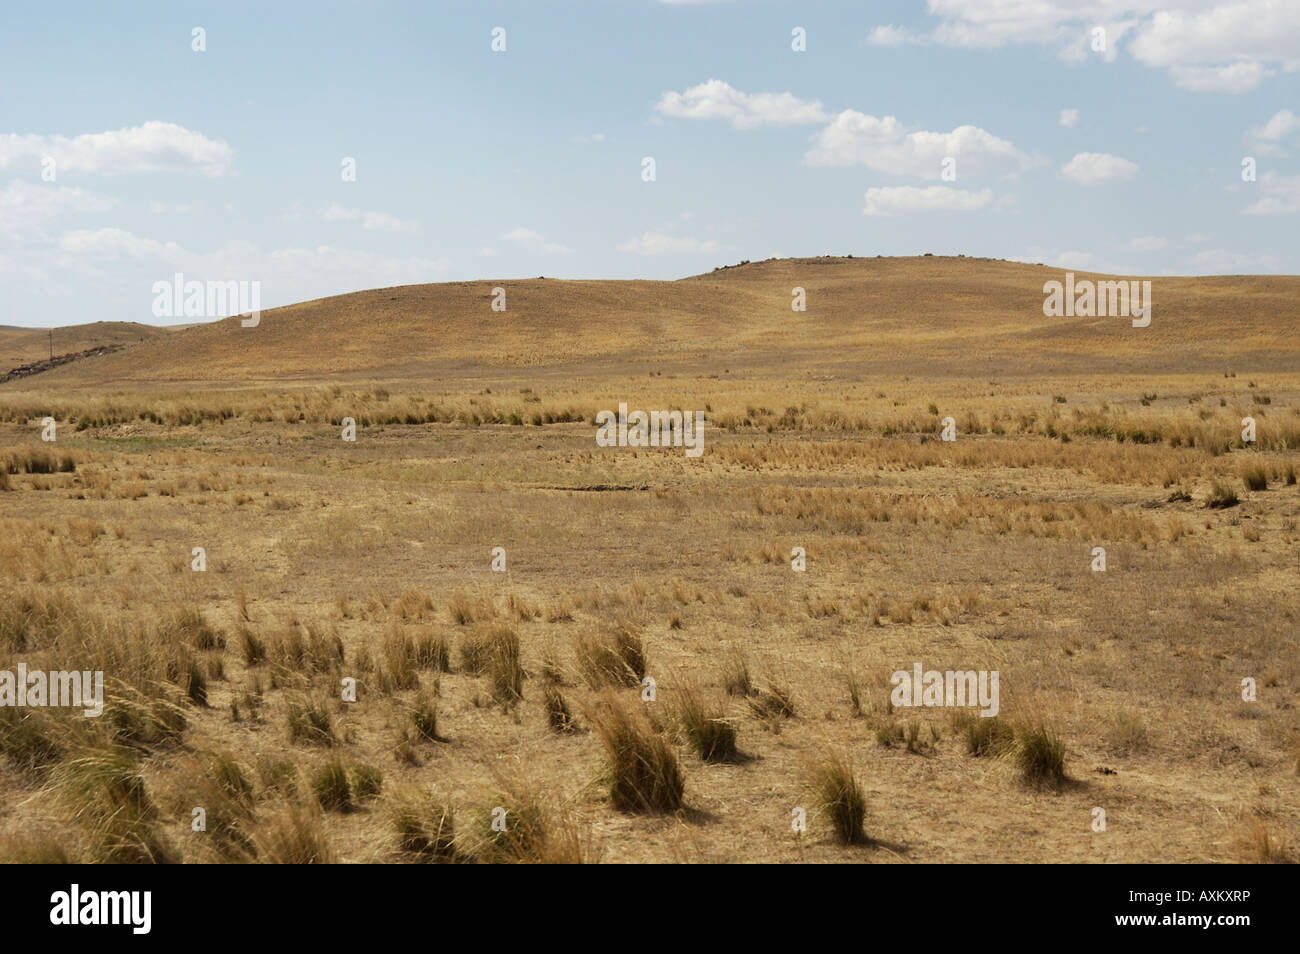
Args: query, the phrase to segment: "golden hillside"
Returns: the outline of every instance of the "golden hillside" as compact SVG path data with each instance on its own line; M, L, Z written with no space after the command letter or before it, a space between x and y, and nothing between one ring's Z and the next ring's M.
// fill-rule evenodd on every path
M0 326L0 375L11 369L48 359L52 348L55 355L76 353L100 347L133 344L153 340L168 334L171 330L133 322L95 322L53 329L53 336L50 329Z
M322 375L415 378L485 367L606 367L634 362L665 370L719 370L731 364L755 375L778 374L794 365L888 373L908 364L918 373L985 376L998 374L1191 372L1222 370L1226 361L1253 371L1294 370L1300 339L1300 276L1243 276L1152 279L1153 319L1148 328L1133 328L1126 318L1045 318L1043 284L1064 277L1060 269L988 259L928 257L905 258L832 258L772 260L727 268L673 282L631 281L492 280L404 286L348 294L265 311L257 328L242 328L237 317L151 337L122 351L42 374L41 385L100 386L176 382L215 384L320 379ZM807 290L807 312L792 312L791 297L794 286ZM490 310L494 286L506 288L507 312ZM1105 280L1106 276L1077 272L1076 279Z

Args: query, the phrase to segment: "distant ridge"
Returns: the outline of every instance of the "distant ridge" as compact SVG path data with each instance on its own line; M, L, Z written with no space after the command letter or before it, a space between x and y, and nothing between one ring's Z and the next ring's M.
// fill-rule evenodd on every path
M1057 373L1169 369L1223 372L1226 362L1253 369L1286 371L1300 368L1300 276L1145 277L1152 281L1153 317L1150 327L1135 330L1125 318L1045 318L1043 283L1061 279L1065 270L994 259L929 255L903 258L827 257L746 262L674 281L503 279L401 286L346 294L263 311L258 327L244 328L236 317L176 330L151 329L152 335L90 361L73 361L40 374L41 385L100 387L147 383L228 386L244 383L390 378L427 381L524 367L570 374L585 367L641 369L654 373L721 374L743 367L748 375L780 374L793 363L832 372L852 365L855 374L892 373L904 361L921 363L932 374ZM506 311L491 310L494 287L506 289ZM794 288L804 288L806 312L791 308ZM1077 278L1106 278L1075 270Z

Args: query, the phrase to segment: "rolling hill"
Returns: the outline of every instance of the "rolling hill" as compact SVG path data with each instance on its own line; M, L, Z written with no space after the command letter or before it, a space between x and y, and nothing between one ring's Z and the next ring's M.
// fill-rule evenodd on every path
M1128 317L1044 318L1044 283L1065 277L1060 269L988 259L928 257L783 259L733 266L672 282L640 281L494 280L403 286L347 294L264 311L258 327L242 328L237 317L169 332L137 325L105 327L100 339L131 343L119 351L51 370L38 378L42 386L222 385L373 377L398 380L455 376L478 369L518 367L602 371L628 366L685 372L738 366L754 376L781 376L794 367L840 373L896 372L956 376L1220 371L1229 364L1251 371L1288 371L1300 367L1300 276L1163 277L1152 278L1153 317L1149 328L1133 328ZM0 333L0 340L17 356L37 347L45 331ZM56 331L60 339L90 340L98 324ZM507 311L491 310L493 287L506 288ZM792 289L806 289L807 311L791 311ZM1105 280L1106 276L1078 272L1075 279Z
M42 328L27 328L12 326L0 326L0 375L9 370L49 359L51 351L57 356L105 347L123 346L156 340L170 333L170 329L130 322L95 322L52 329Z

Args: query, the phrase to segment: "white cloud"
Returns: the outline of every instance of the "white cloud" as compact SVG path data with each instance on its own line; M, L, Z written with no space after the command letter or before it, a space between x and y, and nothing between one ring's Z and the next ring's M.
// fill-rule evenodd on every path
M874 28L867 37L867 44L874 46L889 47L900 46L916 38L905 28L893 25L882 25Z
M551 242L535 231L522 227L518 227L500 236L501 240L518 243L533 251L540 251L547 254L568 254L572 252L571 248L558 243Z
M665 92L655 108L659 113L670 117L696 119L720 119L730 122L735 129L751 129L766 125L792 125L825 122L828 118L820 102L800 100L789 92L748 94L734 88L724 81L711 79L703 83L689 88L683 93Z
M1270 118L1264 125L1254 130L1255 138L1262 140L1278 141L1287 137L1300 126L1300 119L1288 109L1283 109Z
M1181 3L1181 9L1161 9L1140 27L1129 48L1137 59L1150 66L1170 67L1178 84L1189 89L1245 93L1273 72L1266 65L1278 62L1288 73L1300 68L1300 18L1293 3L1276 0L1233 0L1215 3Z
M1268 254L1253 255L1225 249L1213 249L1198 253L1192 257L1191 261L1196 270L1202 274L1255 272L1262 271L1274 271L1278 269L1280 261L1276 255Z
M0 193L0 238L16 241L33 242L46 237L46 228L57 218L72 213L97 213L107 211L117 205L116 200L97 195L81 188L56 186L51 184L34 184L15 178Z
M1088 186L1131 180L1138 172L1140 167L1132 161L1108 154L1100 153L1079 153L1061 168L1061 173L1064 178L1077 184Z
M1259 215L1300 213L1300 175L1288 177L1270 171L1263 173L1258 182L1260 199L1244 210L1245 214Z
M0 134L0 168L39 168L44 156L55 158L57 173L112 175L157 172L185 172L214 177L230 174L234 152L225 142L216 141L172 123L149 121L140 126L74 137L34 134Z
M928 11L939 20L932 32L916 40L968 48L991 48L1013 43L1056 46L1063 59L1076 62L1095 57L1113 61L1121 47L1141 63L1154 68L1167 69L1176 84L1192 91L1246 92L1274 73L1276 65L1290 73L1300 68L1300 21L1293 0L929 0ZM1106 28L1106 51L1093 52L1091 30L1097 26Z
M481 248L478 254L483 257L491 257L497 255L496 249L492 247L486 246Z
M413 222L400 219L387 213L346 208L337 203L331 203L320 211L320 217L326 222L360 222L364 230L375 231L404 232L408 233L418 231L418 225Z
M1248 130L1245 138L1257 154L1280 157L1285 157L1290 154L1282 145L1300 126L1300 118L1288 109L1282 109L1262 125Z
M59 239L59 247L63 250L77 255L100 260L145 259L156 259L167 262L175 262L184 250L175 242L166 242L140 237L119 228L102 228L95 230L77 230L66 233Z
M988 189L975 192L944 186L916 187L895 187L871 188L865 192L864 214L871 216L892 216L919 213L957 211L975 211L986 207L993 201L993 192Z
M501 240L528 243L540 242L542 238L540 234L532 230L521 227L517 227L501 236Z
M1171 74L1176 84L1181 88L1196 92L1222 92L1238 94L1248 92L1258 86L1261 81L1273 73L1258 62L1244 60L1233 64L1219 67L1179 66L1171 67Z
M1036 162L1010 143L972 125L959 126L951 132L909 131L892 115L881 119L852 110L845 110L816 135L814 147L805 155L805 162L817 166L863 165L875 171L923 179L940 179L944 157L955 157L958 176L986 174L1014 174L1032 167Z
M105 293L139 299L141 320L149 320L153 282L183 271L188 279L203 281L250 280L261 281L264 308L365 289L433 281L451 266L446 258L398 257L321 245L313 248L284 248L267 251L250 242L230 242L210 252L193 251L173 242L161 241L114 228L72 231L62 236L57 246L62 255L41 259L59 273L78 275L95 283Z
M1092 253L1075 250L1067 250L1046 258L1046 263L1063 268L1071 269L1092 270L1097 267L1098 257Z
M651 256L678 254L693 254L710 253L717 250L717 244L711 240L702 241L694 238L673 236L651 230L638 237L633 237L617 246L619 251Z
M1079 118L1079 110L1076 108L1063 108L1060 112L1058 123L1061 127L1070 128L1076 126Z
M1168 240L1162 237L1154 236L1143 236L1131 239L1125 247L1128 251L1143 252L1154 252L1163 250L1167 248L1169 244Z

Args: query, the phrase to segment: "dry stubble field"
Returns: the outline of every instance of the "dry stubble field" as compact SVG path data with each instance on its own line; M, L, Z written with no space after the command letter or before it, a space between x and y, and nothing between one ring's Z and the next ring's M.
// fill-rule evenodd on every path
M1300 661L1296 637L1300 279L1158 279L1152 328L1131 330L1123 319L1043 319L1040 268L965 258L765 262L672 283L513 282L506 316L488 311L491 283L382 290L267 312L256 330L230 322L178 332L0 387L1 667L104 669L107 711L96 721L55 709L0 709L0 859L15 860L986 862L1295 861L1300 840ZM594 413L623 401L633 408L705 410L705 453L595 446ZM1001 714L993 721L960 709L891 707L889 674L923 668L999 671ZM839 836L854 790L824 768L846 766L865 802L865 833L849 845ZM790 313L791 286L808 287L808 315ZM46 414L60 422L54 444L39 440ZM343 416L358 421L356 443L339 439ZM1244 416L1259 423L1254 445L1239 439ZM957 441L938 440L945 416L956 419ZM431 332L428 302L451 302ZM357 702L341 700L343 678L357 679ZM807 831L792 831L793 808L807 808ZM506 572L491 570L493 547L506 549ZM1106 548L1107 571L1093 572L1093 547ZM1242 701L1242 678L1256 680L1257 701ZM791 570L793 548L806 550L807 571ZM491 828L493 809L506 808L506 832ZM642 677L655 680L655 701L642 702Z

